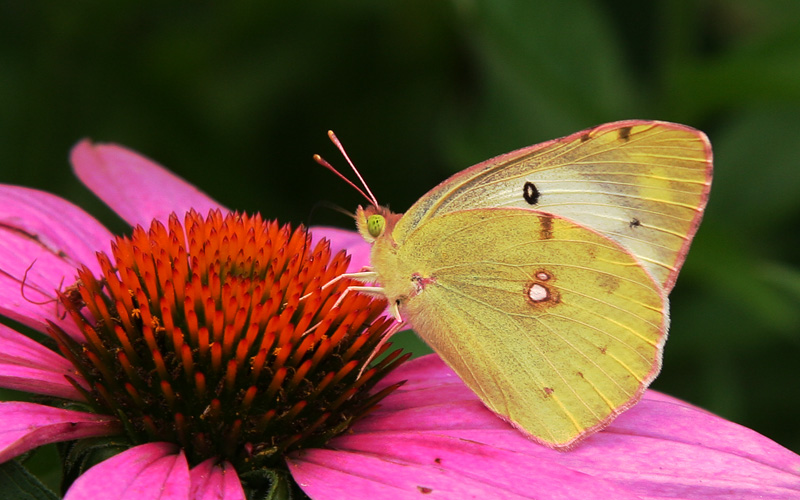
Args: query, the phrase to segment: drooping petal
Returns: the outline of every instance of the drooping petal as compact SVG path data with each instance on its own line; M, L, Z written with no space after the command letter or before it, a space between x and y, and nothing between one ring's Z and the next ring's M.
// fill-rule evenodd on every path
M94 144L88 140L83 140L74 147L71 153L71 161L75 172L81 181L121 217L133 226L140 225L147 228L153 219L167 221L170 213L175 212L180 218L190 209L194 209L203 215L213 208L225 209L220 204L192 185L154 162L126 148L113 144Z
M95 254L96 250L109 251L112 236L100 223L77 207L64 200L50 194L30 189L12 186L0 185L0 314L13 319L42 332L46 331L48 320L55 322L70 335L78 335L73 321L62 318L55 300L57 290L63 290L75 282L77 266L84 264L95 272L99 270Z
M75 372L72 364L64 358L41 344L23 335L4 325L0 325L0 343L3 347L0 351L0 387L38 394L74 400L82 400L81 393L72 386L65 377L69 376L79 383L84 382Z
M718 497L737 499L800 499L800 457L759 434L680 401L649 391L638 405L618 418L609 428L594 435L570 452L555 451L532 442L487 410L436 356L427 356L404 364L375 388L407 378L408 383L382 401L382 407L355 425L352 432L330 441L328 450L307 450L288 459L291 471L307 492L317 492L319 499L340 498L337 492L329 496L317 486L332 483L340 487L343 495L357 487L365 497L388 498L418 497L413 490L417 485L439 491L442 498L459 498L454 494L448 494L450 485L444 478L453 475L465 481L479 481L493 488L497 498L527 498L511 488L520 484L534 498L593 498L599 491L608 498L695 499ZM519 478L505 490L498 487L498 479L490 472L496 463L506 464L499 477ZM413 478L438 479L434 486L413 483ZM563 471L571 471L583 479L574 479ZM415 471L407 477L402 471ZM487 457L483 462L473 457Z
M319 226L310 228L313 235L313 245L322 238L327 238L330 242L333 252L343 249L346 249L351 258L347 272L358 272L364 267L369 266L369 262L371 247L358 232L331 227Z
M0 429L0 463L4 462L36 447L51 443L100 436L116 434L119 430L119 424L116 418L107 416L62 409L32 403L18 402L0 402L0 422L4 422Z
M0 227L3 231L20 233L37 242L42 248L65 261L74 269L82 263L94 272L100 271L95 256L97 251L109 252L112 235L99 221L75 205L50 193L17 186L0 185Z
M51 396L78 401L83 401L82 394L66 381L63 374L43 369L11 365L0 363L0 387L36 394Z
M73 321L63 315L63 310L57 302L57 290L63 290L74 283L77 278L76 268L58 255L52 253L35 240L21 233L5 231L0 231L0 287L0 315L10 318L43 333L47 333L48 321L52 321L75 338L80 338L77 327Z
M142 500L146 499L161 500L185 500L189 498L191 483L188 464L184 455L174 444L158 442L140 445L129 449L92 467L75 481L64 496L64 500L94 500L98 499L111 500Z
M20 333L5 325L0 324L0 343L2 347L0 351L0 363L4 363L46 369L54 372L63 373L73 369L73 365L65 358L32 339Z
M227 462L218 463L218 459L213 458L204 461L191 470L191 485L190 500L245 500L245 494L240 480L233 466Z

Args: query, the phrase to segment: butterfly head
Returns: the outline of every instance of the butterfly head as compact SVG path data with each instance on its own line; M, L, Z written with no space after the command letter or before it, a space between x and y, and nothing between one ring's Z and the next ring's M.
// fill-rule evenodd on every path
M367 242L372 243L381 238L390 237L392 230L402 214L395 214L385 207L372 205L365 207L359 206L356 212L356 223L358 230L361 235Z

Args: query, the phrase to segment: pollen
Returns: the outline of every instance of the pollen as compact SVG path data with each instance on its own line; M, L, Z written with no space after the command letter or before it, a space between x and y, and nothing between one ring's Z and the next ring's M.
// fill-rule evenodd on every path
M381 342L393 323L381 314L388 304L376 297L344 292L352 284L348 279L333 280L347 269L349 258L343 251L333 255L326 239L312 246L309 231L238 213L223 214L217 210L203 216L193 211L186 214L182 223L174 213L165 224L155 220L147 230L137 226L129 237L118 237L112 244L111 256L98 252L101 274L95 277L86 266L78 270L78 280L61 295L61 302L84 336L74 339L54 325L50 326L63 354L70 359L84 381L71 381L95 411L120 417L132 442L167 441L180 445L194 464L212 456L227 459L240 471L274 465L285 453L304 447L320 446L366 414L399 383L373 393L376 382L408 357Z

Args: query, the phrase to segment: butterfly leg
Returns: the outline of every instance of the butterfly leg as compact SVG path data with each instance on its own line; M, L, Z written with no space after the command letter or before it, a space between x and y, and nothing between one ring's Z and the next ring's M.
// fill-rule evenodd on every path
M383 288L378 286L349 286L343 292L333 305L332 309L340 305L347 293L353 291L382 296L385 296ZM323 289L337 282L343 278L348 278L366 281L372 281L377 277L377 273L364 271L357 273L345 273L331 280L320 288ZM393 317L399 322L403 322L402 321L397 304L393 304L391 309ZM322 322L320 321L302 334L305 335L314 330ZM303 300L311 295L311 292L299 298Z
M321 290L323 290L345 278L356 279L354 280L365 282L374 281L377 277L377 273L370 270L356 273L344 273L332 279L323 285L322 284ZM300 297L301 301L305 299L311 295L311 292ZM367 270L372 268L363 268Z
M374 295L385 296L383 287L373 286L351 286L346 288L342 294L334 304L333 307L337 307L343 300L347 293L354 291Z
M383 296L383 288L379 287L365 286L350 286L345 289L333 305L331 309L338 307L349 291L356 291L369 294L379 295ZM321 321L311 327L302 334L302 337L314 330L323 321ZM340 278L346 275L340 275L340 276L332 280L322 287L323 289ZM312 295L309 292L298 300L302 300ZM394 318L399 318L399 313L396 317Z
M381 287L365 286L352 286L347 288L334 305L334 307L339 304L347 292L352 291L357 291L362 293L378 295L384 297L385 297L385 289ZM397 322L402 323L403 319L399 311L399 303L395 302L389 305L389 307L393 317Z

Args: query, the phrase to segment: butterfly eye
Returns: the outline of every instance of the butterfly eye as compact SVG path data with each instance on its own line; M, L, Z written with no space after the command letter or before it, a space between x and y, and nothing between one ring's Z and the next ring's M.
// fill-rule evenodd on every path
M385 227L386 221L382 215L375 214L367 217L367 225L368 231L371 236L376 238L380 236L383 232Z

